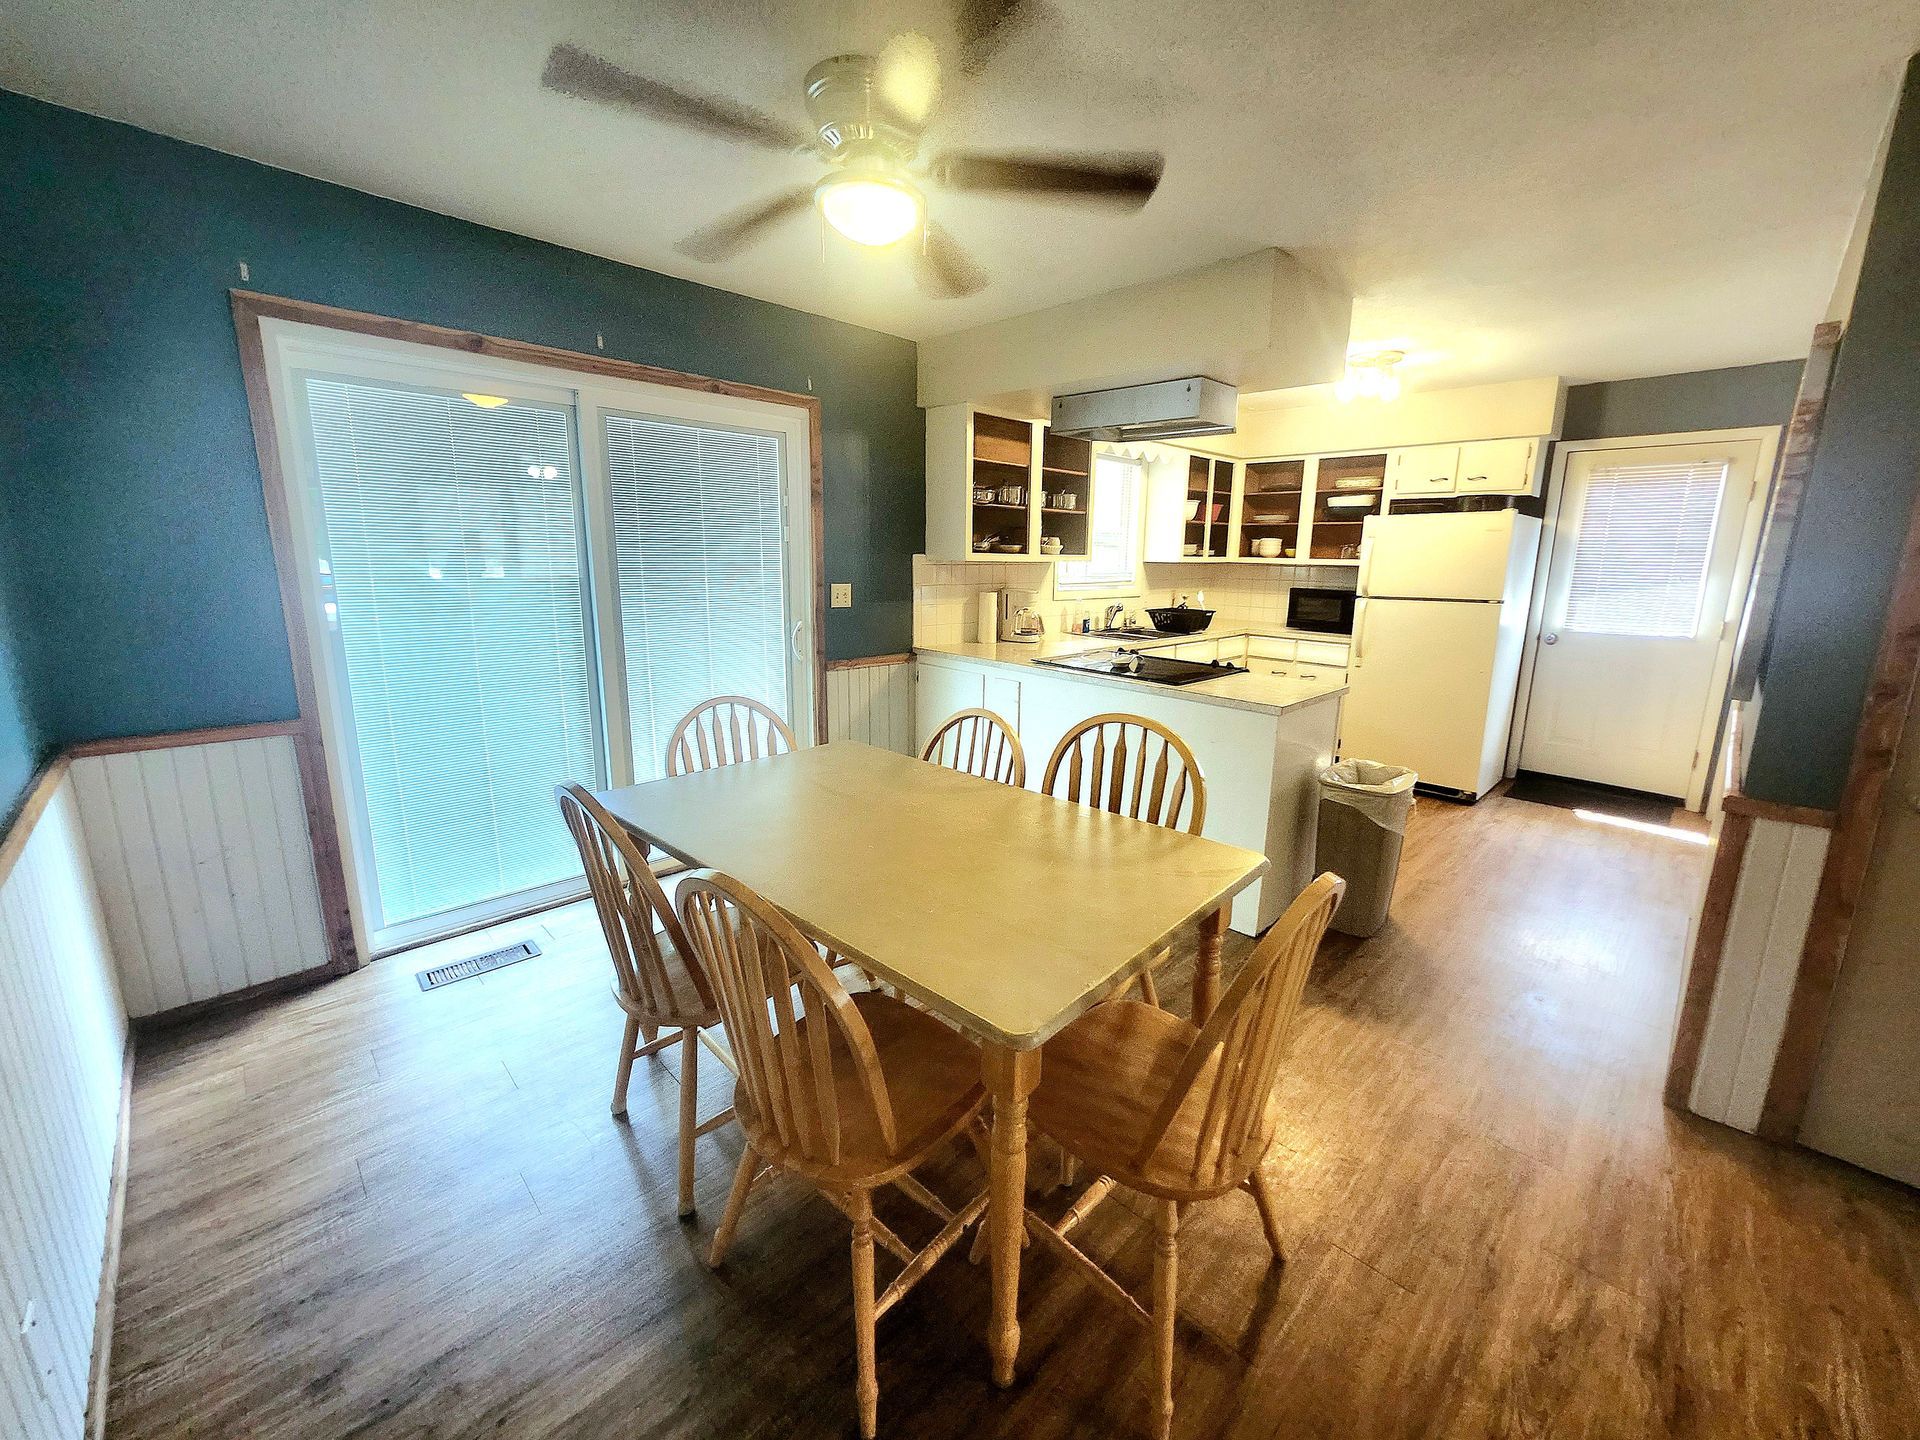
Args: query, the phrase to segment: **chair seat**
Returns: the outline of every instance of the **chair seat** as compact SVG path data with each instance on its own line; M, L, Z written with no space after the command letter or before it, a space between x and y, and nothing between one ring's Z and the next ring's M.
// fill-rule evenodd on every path
M664 933L656 933L655 937L665 962L664 968L671 991L669 1007L665 1009L647 1006L639 997L627 994L616 980L613 992L623 1011L646 1024L664 1028L687 1027L704 1028L719 1024L721 1019L718 1009L702 1001L690 973L688 964Z
M1030 1098L1029 1121L1089 1167L1139 1192L1182 1202L1208 1198L1235 1187L1244 1176L1234 1175L1223 1184L1203 1184L1192 1179L1192 1161L1219 1055L1209 1058L1158 1146L1142 1163L1139 1153L1198 1031L1189 1021L1150 1005L1116 998L1089 1011L1044 1045L1039 1085ZM1261 1134L1272 1135L1278 1113L1269 1099Z
M888 1150L873 1117L852 1056L836 1026L826 1025L841 1120L841 1154L838 1164L822 1167L789 1153L775 1130L756 1113L744 1083L735 1088L737 1118L754 1149L772 1162L829 1185L878 1184L917 1165L925 1156L959 1131L984 1103L980 1053L973 1045L929 1015L881 993L863 992L849 997L871 1034L895 1113L898 1147ZM811 1017L800 1020L796 1028L810 1046Z

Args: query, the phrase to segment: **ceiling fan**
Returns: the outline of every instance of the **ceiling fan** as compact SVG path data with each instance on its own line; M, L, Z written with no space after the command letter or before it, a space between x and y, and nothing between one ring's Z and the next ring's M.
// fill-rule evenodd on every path
M650 118L744 144L807 155L828 166L823 177L736 211L683 238L674 248L693 259L716 264L734 257L813 205L834 229L855 243L878 248L919 234L913 253L916 282L930 296L952 298L975 294L988 282L984 271L928 213L924 185L968 193L1012 195L1138 210L1153 196L1165 165L1160 154L1003 154L945 150L922 165L917 156L940 85L934 44L921 34L906 34L892 38L877 56L844 53L813 65L803 86L812 133L732 102L685 91L639 75L569 43L553 47L541 78L546 88L584 100L630 109ZM961 0L956 19L961 73L977 76L1023 8L1024 0Z

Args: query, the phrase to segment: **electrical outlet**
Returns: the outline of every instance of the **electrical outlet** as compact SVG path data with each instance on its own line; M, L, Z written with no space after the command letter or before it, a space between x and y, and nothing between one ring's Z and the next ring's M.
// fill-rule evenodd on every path
M835 583L830 586L830 604L832 608L851 608L853 603L853 586L849 583Z
M43 1397L52 1399L52 1378L55 1367L51 1338L41 1322L35 1301L28 1301L21 1321L19 1335L37 1385Z

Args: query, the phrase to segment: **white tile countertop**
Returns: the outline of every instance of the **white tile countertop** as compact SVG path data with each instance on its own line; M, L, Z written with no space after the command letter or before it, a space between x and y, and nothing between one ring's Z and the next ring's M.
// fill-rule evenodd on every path
M1253 673L1232 674L1181 686L1166 686L1140 680L1036 664L1038 660L1108 648L1163 649L1171 644L1219 640L1254 635L1345 643L1345 638L1317 633L1260 627L1150 639L1126 639L1081 635L1047 635L1031 645L1012 642L969 642L916 645L915 654L1031 670L1038 674L1139 693L1144 690L1171 698L1281 714L1345 694L1346 685L1324 680L1305 680Z

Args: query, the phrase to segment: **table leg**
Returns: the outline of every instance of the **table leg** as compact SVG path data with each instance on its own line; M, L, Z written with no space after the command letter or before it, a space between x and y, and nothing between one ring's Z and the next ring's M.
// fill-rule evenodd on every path
M1201 919L1192 993L1192 1024L1203 1025L1211 1015L1217 1002L1223 940L1230 916L1231 905L1224 906Z
M1025 1202L1028 1097L1039 1081L1040 1050L1017 1051L990 1043L983 1047L984 1075L994 1114L989 1159L989 1203L987 1218L990 1253L992 1300L989 1341L994 1382L1003 1387L1011 1385L1020 1337L1017 1309Z

